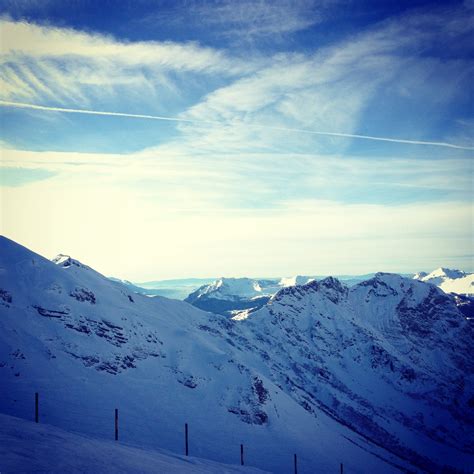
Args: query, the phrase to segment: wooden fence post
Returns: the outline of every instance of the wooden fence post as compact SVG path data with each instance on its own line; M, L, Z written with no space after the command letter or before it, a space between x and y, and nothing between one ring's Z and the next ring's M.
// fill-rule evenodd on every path
M240 463L243 467L244 463L244 449L243 444L240 444Z
M115 441L118 441L119 432L118 419L118 410L116 407L115 412Z
M35 394L35 422L38 423L39 423L39 394L37 391Z
M188 425L189 424L185 423L185 455L188 456L189 454L188 434Z
M297 460L297 456L298 455L294 454L294 474L297 474L298 473Z
M340 474L343 474L344 470L343 463L340 463Z

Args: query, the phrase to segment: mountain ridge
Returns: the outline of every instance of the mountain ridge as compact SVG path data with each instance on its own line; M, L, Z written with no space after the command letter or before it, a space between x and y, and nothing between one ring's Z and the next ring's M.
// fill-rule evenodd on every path
M445 267L439 267L430 273L422 272L415 274L414 279L435 285L442 289L446 293L453 293L461 295L474 295L474 273L467 273L461 270L444 268Z

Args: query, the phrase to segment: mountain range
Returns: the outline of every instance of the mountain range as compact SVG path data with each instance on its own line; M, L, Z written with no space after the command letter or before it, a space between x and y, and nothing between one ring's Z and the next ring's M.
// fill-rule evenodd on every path
M250 311L254 311L262 307L280 290L289 286L301 285L311 281L323 279L325 277L296 276L291 278L269 279L234 278L221 278L200 287L188 295L184 300L203 310L238 318L243 317ZM457 270L451 270L443 268L439 268L430 273L421 272L414 275L413 278L440 287L444 292L467 296L474 294L474 275ZM348 286L352 286L372 278L374 274L358 276L343 276L338 278ZM470 298L461 298L463 309L469 308L471 311L473 303Z
M113 409L120 409L120 443L148 448L157 447L182 454L184 423L189 423L191 455L225 463L238 463L240 443L245 446L246 465L277 473L291 471L297 453L299 473L336 472L342 462L348 472L470 472L474 463L473 409L474 405L474 363L470 355L473 339L473 324L457 307L455 297L424 281L383 272L350 287L333 277L278 288L272 295L267 286L238 282L239 297L247 298L256 292L267 298L265 305L234 318L201 310L186 302L136 293L126 284L112 280L67 255L52 262L1 236L0 247L0 412L10 416L32 419L34 392L40 393L41 423L104 439L113 437Z
M430 283L435 285L442 289L446 293L454 293L460 295L474 295L474 273L466 273L462 271L454 269L455 270L440 267L430 273L422 272L416 274L414 278L424 282Z

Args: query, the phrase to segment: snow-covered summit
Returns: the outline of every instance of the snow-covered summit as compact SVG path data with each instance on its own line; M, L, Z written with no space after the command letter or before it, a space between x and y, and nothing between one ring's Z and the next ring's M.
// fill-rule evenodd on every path
M64 267L68 267L74 264L77 266L81 266L80 262L71 258L69 255L62 254L58 254L57 256L52 259L52 262L56 264Z
M225 278L223 277L210 284L204 285L200 287L189 295L184 301L204 310L230 316L236 311L260 307L267 302L272 294L276 291L277 281L269 280L257 280L249 278Z
M313 277L298 275L294 275L296 276L288 277L282 277L278 283L279 287L285 287L290 286L301 285L305 284L314 279Z
M57 256L52 259L52 262L59 266L60 266L64 268L68 268L74 266L78 268L91 269L89 266L85 265L78 260L71 257L71 256L63 254L58 254Z
M467 294L474 294L474 273L467 273L460 270L440 267L434 270L430 273L422 272L415 274L413 278L424 282L433 284L441 288L445 293Z
M442 278L456 279L465 277L467 274L464 272L460 270L456 269L450 269L442 267L439 267L431 272L431 273L427 275L428 279L437 278L437 277Z
M287 286L282 288L271 298L270 303L271 304L278 302L284 301L288 295L301 299L306 295L313 293L317 293L333 301L339 301L347 295L348 287L341 282L337 278L331 277L327 277L321 280L311 280L303 285Z
M200 293L202 295L208 295L212 294L213 298L222 299L231 299L238 297L252 298L264 294L261 286L258 281L243 277L244 278L228 278L222 277L211 284L203 286Z

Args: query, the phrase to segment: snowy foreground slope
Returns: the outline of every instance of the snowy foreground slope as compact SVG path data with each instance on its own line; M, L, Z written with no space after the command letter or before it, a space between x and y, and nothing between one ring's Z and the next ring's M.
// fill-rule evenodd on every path
M31 420L34 413L34 392L40 392L40 422L108 440L113 438L113 412L120 409L120 440L143 448L166 449L182 455L184 423L190 424L190 455L232 464L239 463L239 443L245 444L245 464L274 472L292 472L294 452L298 454L298 473L337 472L342 461L346 472L471 472L473 464L473 397L472 324L457 309L452 298L430 284L382 273L349 289L333 278L280 290L264 307L240 321L201 311L186 303L159 297L151 298L130 292L123 284L109 280L81 263L67 257L56 264L5 238L0 240L0 412Z
M250 467L232 466L199 459L180 456L161 450L143 449L123 444L68 432L50 425L44 425L5 415L0 414L0 472L39 472L60 473L83 472L106 473L164 473L177 472L185 474L264 474L264 471Z

